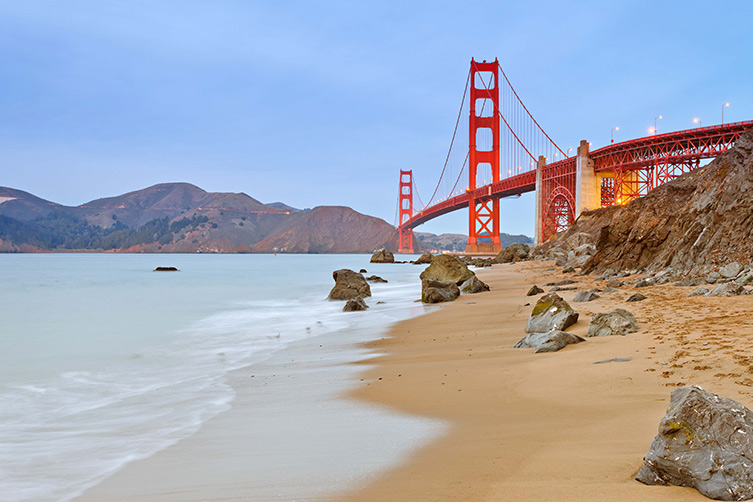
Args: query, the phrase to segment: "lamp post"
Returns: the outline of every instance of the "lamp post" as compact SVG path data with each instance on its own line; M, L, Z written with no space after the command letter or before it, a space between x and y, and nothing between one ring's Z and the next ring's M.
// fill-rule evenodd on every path
M614 131L619 131L619 126L615 126L617 127L612 128L610 132L611 136L611 143L614 143L614 139L613 137Z
M725 108L730 106L730 104L731 103L727 102L722 105L722 119L721 123L723 126L724 122L724 110Z
M702 124L700 119L698 118L694 118L692 122L698 124L698 127L702 127Z
M657 132L657 119L663 119L663 117L664 116L660 115L656 117L655 117L654 121L654 125L653 132L655 135Z

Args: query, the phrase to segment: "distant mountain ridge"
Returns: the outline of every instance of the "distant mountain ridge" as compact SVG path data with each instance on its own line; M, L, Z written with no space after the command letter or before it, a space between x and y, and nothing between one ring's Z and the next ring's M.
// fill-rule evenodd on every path
M368 253L382 247L396 251L398 238L396 228L385 221L342 206L322 206L311 209L301 210L280 202L265 204L244 193L224 193L208 192L190 183L164 183L117 196L97 199L75 207L50 202L23 191L0 186L0 252L31 252L85 250L115 252L237 253L242 252L264 253L277 252L300 253ZM416 232L415 250L463 250L468 237L458 234L444 234L440 236Z

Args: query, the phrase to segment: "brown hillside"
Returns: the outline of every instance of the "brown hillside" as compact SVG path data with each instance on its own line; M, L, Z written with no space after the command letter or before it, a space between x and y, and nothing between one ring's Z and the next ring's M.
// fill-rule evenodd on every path
M188 183L165 183L117 196L95 200L79 206L89 223L108 228L116 220L132 228L138 227L152 220L167 217L171 219L194 213L201 214L216 211L216 216L225 211L247 214L250 213L279 212L275 209L269 208L257 200L243 193L211 193Z
M695 275L705 274L727 263L735 261L742 264L753 263L753 247L749 244L753 236L753 130L746 132L730 150L707 165L655 189L646 196L632 201L627 205L593 211L582 215L571 228L556 237L544 246L542 250L554 247L570 248L590 239L596 245L596 253L584 266L585 271L637 269L656 270L669 267L680 273Z
M379 248L384 247L394 251L397 247L397 229L381 219L361 214L348 207L334 206L322 206L306 212L300 213L287 226L253 246L252 251L266 253L278 251L293 253L367 253Z

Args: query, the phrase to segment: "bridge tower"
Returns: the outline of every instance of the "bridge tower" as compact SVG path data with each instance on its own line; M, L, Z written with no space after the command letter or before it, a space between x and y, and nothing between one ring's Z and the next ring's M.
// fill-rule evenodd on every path
M468 186L469 200L469 236L466 251L470 253L479 252L497 253L502 248L499 233L499 200L495 198L479 198L472 195L477 186L477 172L480 167L491 171L492 183L500 181L500 140L498 62L495 58L494 62L476 62L473 58L471 62L470 79L469 154L469 182ZM492 242L479 242L479 239L489 240Z
M400 170L399 197L399 220L398 224L399 238L399 245L398 252L402 253L413 254L413 232L412 228L404 228L401 226L413 216L413 185L412 170Z

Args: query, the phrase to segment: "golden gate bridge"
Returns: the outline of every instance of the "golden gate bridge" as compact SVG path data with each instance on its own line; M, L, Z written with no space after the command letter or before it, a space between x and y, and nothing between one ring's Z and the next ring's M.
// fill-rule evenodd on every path
M535 191L535 225L534 240L537 245L570 226L583 211L624 203L644 195L654 188L698 167L701 160L713 158L727 150L747 128L753 126L753 121L737 122L659 134L617 143L593 151L585 139L576 150L563 151L548 135L525 106L498 62L476 61L472 59L450 145L434 190L426 203L421 200L411 170L400 170L398 206L399 253L413 253L413 228L444 214L468 207L469 221L467 253L495 253L501 250L499 198Z

